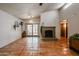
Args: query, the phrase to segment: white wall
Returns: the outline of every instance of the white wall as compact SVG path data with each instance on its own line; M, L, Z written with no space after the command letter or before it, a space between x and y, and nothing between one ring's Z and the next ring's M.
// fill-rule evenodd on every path
M74 34L75 33L79 33L79 25L78 27L79 23L79 4L77 3L75 4L74 2L72 5L65 9L62 8L60 11L60 20L67 19L68 19L68 36L70 36Z
M60 36L59 21L59 15L58 10L52 10L54 11L49 11L41 14L41 17L40 26L45 26L50 27L55 26L56 28L56 37L59 38Z
M21 36L21 27L18 27L16 31L13 27L13 26L15 22L16 21L20 22L21 20L5 12L1 10L0 11L0 48L3 47L8 44L16 40L17 38L18 40Z

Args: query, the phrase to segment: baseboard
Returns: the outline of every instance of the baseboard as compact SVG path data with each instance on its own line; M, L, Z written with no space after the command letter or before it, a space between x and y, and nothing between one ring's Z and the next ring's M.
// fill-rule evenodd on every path
M22 37L21 37L17 39L16 39L13 41L9 42L9 43L2 46L0 48L3 48L11 44L20 39L22 39Z

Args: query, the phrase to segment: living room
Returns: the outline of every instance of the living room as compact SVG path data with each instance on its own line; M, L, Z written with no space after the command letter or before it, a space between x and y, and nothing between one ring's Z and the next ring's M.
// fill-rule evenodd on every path
M0 6L0 29L1 27L0 32L0 55L4 55L9 56L9 55L20 56L75 56L79 55L78 53L79 49L78 44L79 44L78 39L79 41L79 32L78 28L79 29L77 25L78 25L79 20L78 19L79 15L78 11L79 13L79 4L77 3L1 3Z

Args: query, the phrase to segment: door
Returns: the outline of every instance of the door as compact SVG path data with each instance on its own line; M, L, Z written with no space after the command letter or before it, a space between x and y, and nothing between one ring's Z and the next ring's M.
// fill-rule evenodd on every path
M39 35L39 31L38 27L39 29L39 24L26 24L26 30L27 36L38 36Z
M67 38L68 36L68 23L61 23L61 37L63 37Z

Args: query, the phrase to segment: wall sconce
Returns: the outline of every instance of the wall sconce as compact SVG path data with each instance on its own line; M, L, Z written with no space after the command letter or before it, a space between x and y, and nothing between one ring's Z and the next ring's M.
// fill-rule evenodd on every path
M16 31L17 26L18 28L19 26L19 24L16 20L13 26Z
M20 22L19 25L23 26L23 22Z
M16 31L16 25L13 25L13 27Z
M61 33L61 37L63 37L67 38L68 36L68 20L62 20L60 21Z

